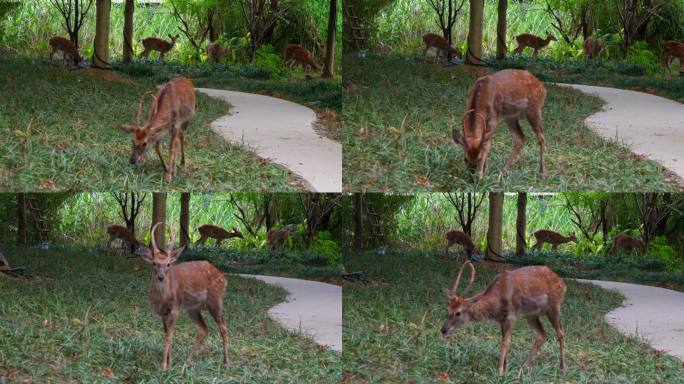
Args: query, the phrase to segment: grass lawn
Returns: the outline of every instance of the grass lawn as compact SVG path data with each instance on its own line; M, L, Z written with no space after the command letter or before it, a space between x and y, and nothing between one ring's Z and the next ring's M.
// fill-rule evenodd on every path
M139 259L128 259L99 251L57 249L39 250L2 249L12 265L29 267L36 279L30 281L0 277L0 291L4 293L0 306L0 377L4 376L10 382L264 382L280 383L301 382L334 382L340 380L341 364L338 353L319 348L313 341L291 334L267 317L267 309L285 298L285 291L251 279L228 276L228 285L224 299L224 311L228 325L230 369L223 369L220 336L212 318L205 316L210 331L204 349L192 365L185 366L184 362L194 341L195 327L184 312L180 315L174 338L171 366L165 373L160 370L163 329L161 321L150 307L148 284L152 274L150 265Z
M575 191L619 191L676 190L676 186L664 181L664 169L654 162L638 158L618 143L606 142L583 125L586 117L600 110L602 106L600 99L588 96L578 91L547 85L548 95L543 111L543 122L547 144L546 159L548 174L545 180L538 179L539 148L527 122L522 123L527 140L520 157L507 177L502 177L501 170L512 149L514 139L503 121L494 138L486 177L482 182L472 183L463 160L463 150L452 141L451 130L460 126L468 91L478 76L461 66L444 69L436 65L424 63L413 57L376 57L357 59L347 55L345 59L345 86L343 114L344 188L352 190L408 192L457 190L468 191L496 190Z
M360 255L349 255L343 262L349 271L363 271L369 280L368 284L350 282L344 286L344 353L343 360L345 375L351 382L400 382L423 383L437 382L474 383L684 383L683 362L652 350L646 344L624 336L607 324L602 316L621 304L620 295L593 286L569 281L562 310L562 319L566 332L566 360L569 370L564 377L558 367L558 344L548 320L541 320L549 336L530 370L519 369L534 340L525 319L517 321L511 344L508 373L500 378L496 374L500 349L500 329L497 323L470 324L451 333L447 340L438 331L446 319L447 298L441 292L442 287L452 286L460 264L453 261L444 262L440 258L413 254L380 256L369 253ZM473 292L483 289L497 273L476 262L477 276Z
M186 138L187 172L180 170L170 186L165 181L163 171L156 154L152 151L143 163L133 167L128 162L131 151L131 137L118 129L122 123L135 123L135 114L142 93L154 89L159 82L130 78L111 71L103 73L90 70L69 71L43 62L17 58L0 60L0 132L4 139L0 143L0 190L96 190L100 191L121 190L175 190L286 191L300 189L296 180L282 167L261 160L251 151L228 143L210 129L210 122L229 111L229 105L200 94L197 98L197 112L189 127L189 134ZM168 138L164 138L162 147L168 161Z

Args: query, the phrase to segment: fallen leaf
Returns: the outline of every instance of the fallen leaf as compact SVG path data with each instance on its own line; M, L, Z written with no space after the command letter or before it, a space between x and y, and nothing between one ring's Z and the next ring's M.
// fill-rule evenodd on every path
M105 377L113 377L114 375L113 371L111 369L107 368L106 368L102 370L101 374Z
M419 177L417 181L417 184L421 186L427 186L429 184L429 180L427 178L423 177Z
M449 376L446 374L441 374L437 376L437 380L442 382L446 382L450 380Z
M56 187L55 183L51 181L47 181L43 183L42 186L43 189L55 189Z

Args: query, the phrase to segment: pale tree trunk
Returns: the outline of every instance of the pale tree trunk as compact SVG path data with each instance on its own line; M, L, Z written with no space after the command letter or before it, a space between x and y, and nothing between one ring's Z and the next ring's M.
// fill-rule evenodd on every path
M97 0L96 5L96 30L94 47L94 51L92 59L92 67L100 69L107 69L111 68L111 64L109 62L109 54L108 49L110 20L111 0Z
M468 41L468 49L466 57L466 64L480 65L484 63L482 59L483 25L484 0L470 0L470 15Z
M153 204L152 221L150 229L157 223L166 223L166 193L155 192L153 195ZM155 234L154 233L156 245L161 249L165 249L165 231L166 227L164 225L160 225Z
M527 193L523 192L518 193L517 206L516 233L516 255L524 255L526 251L526 217L527 197Z
M489 221L487 237L487 252L486 257L488 260L500 262L504 261L502 250L503 211L504 194L501 192L491 192L489 195Z
M325 61L322 77L325 78L332 78L334 74L335 48L335 44L337 25L337 0L330 0L330 5L328 25L328 30Z
M123 47L123 63L127 64L131 62L133 58L134 54L132 46L133 38L134 12L134 8L135 0L126 0L125 4L124 13L124 23L123 36L124 40Z
M17 193L17 244L22 245L27 245L27 217L26 212L27 202L25 193Z
M497 48L496 59L501 60L505 58L507 53L507 6L508 0L499 0L498 5L497 32Z
M189 192L182 192L180 198L180 227L179 232L180 238L180 242L179 247L186 246L190 243L189 234L190 203L191 196Z

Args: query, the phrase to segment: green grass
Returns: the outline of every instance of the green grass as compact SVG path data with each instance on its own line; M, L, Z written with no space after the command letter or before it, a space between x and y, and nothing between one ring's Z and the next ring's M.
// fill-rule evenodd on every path
M133 124L140 97L145 91L154 90L158 83L144 80L132 80L112 72L105 73L114 80L103 79L80 71L69 71L37 61L16 59L0 60L0 70L4 74L0 80L0 133L4 138L0 144L0 188L6 190L92 190L105 191L125 189L143 191L163 189L176 190L286 191L295 189L296 182L285 168L266 162L260 161L252 151L228 143L210 129L210 122L229 112L229 105L202 95L197 96L197 113L191 122L186 140L187 170L178 169L178 175L170 185L165 182L163 171L156 155L152 150L143 163L133 167L128 162L131 150L131 137L119 129L120 124ZM168 162L168 139L163 139L162 148Z
M452 285L460 263L444 262L439 258L391 254L384 257L368 253L359 255L349 255L343 262L349 271L363 271L369 280L369 284L351 283L344 285L344 348L343 363L346 377L352 378L353 382L397 382L428 383L432 382L479 383L684 383L681 361L653 351L645 344L622 335L604 321L603 314L620 305L622 299L618 294L590 285L569 281L562 309L562 318L566 331L566 360L569 370L564 377L558 367L558 345L548 320L542 321L549 336L540 353L529 370L520 370L522 363L532 344L532 334L524 320L518 321L514 330L509 358L509 373L500 377L496 376L500 346L500 326L494 323L470 324L454 332L446 340L438 332L446 318L447 301L440 288ZM483 289L497 274L476 263L478 273L473 291Z
M344 94L343 120L344 124L344 187L348 190L410 192L455 190L472 191L490 190L581 191L623 191L672 190L676 187L663 180L664 171L657 163L637 158L618 143L606 142L583 125L584 118L602 109L600 100L570 89L547 85L548 95L543 111L543 122L547 144L546 159L548 174L544 181L538 178L539 148L528 124L522 123L527 140L518 160L507 177L502 177L501 169L512 148L512 135L502 122L493 140L486 178L482 182L472 183L463 160L463 150L452 141L451 130L460 126L468 91L477 77L458 68L446 69L407 56L377 57L358 59L347 56L345 64L345 81L349 83Z
M195 327L184 312L180 315L174 338L171 366L167 372L160 371L163 329L160 318L150 308L148 289L151 266L139 259L127 259L84 248L68 250L64 249L38 250L2 249L13 266L26 265L36 277L31 282L0 277L0 288L4 298L0 303L0 377L5 376L9 382L259 382L279 383L304 382L330 383L339 380L341 368L339 354L328 350L322 350L310 340L291 334L267 317L267 309L285 298L285 291L254 280L229 276L224 304L229 336L229 355L233 365L227 370L223 369L220 337L213 320L206 316L209 332L204 349L192 365L183 365L195 338ZM108 369L114 377L106 377Z

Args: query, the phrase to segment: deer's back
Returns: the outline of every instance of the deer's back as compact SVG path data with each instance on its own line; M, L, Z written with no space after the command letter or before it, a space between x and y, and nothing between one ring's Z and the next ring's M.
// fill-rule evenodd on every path
M497 112L501 113L503 118L510 117L514 117L532 109L538 109L543 106L546 96L546 90L542 82L537 79L533 74L525 70L503 70L487 77L488 81L487 84L491 89L489 93L494 97L494 102Z
M208 224L207 224L200 226L198 229L201 234L203 234L215 236L220 236L224 237L228 235L228 232L221 228L217 226Z
M49 45L54 48L58 48L62 50L72 51L76 51L75 47L72 42L68 39L58 36L54 37L49 40Z
M227 283L224 274L209 262L204 261L192 261L175 264L170 271L168 278L172 285L175 281L179 287L177 294L179 300L184 308L194 307L199 303L203 303L207 301L222 298Z
M147 37L149 38L144 38L142 41L143 46L147 48L163 49L170 49L171 45L171 44L164 40L159 38L153 37Z
M555 305L559 305L563 300L565 289L565 284L561 278L546 266L530 266L502 272L490 285L487 289L486 293L495 294L508 301L509 300L518 315L524 315L543 314L548 309Z
M435 47L440 48L448 48L449 46L448 42L442 36L432 33L428 33L423 36L423 41L426 45Z
M193 84L189 79L182 77L177 77L165 84L158 90L155 96L159 103L156 112L152 116L158 116L169 119L173 116L178 118L183 122L188 121L195 114L195 92Z
M459 231L449 231L446 236L447 240L451 242L460 244L467 248L474 248L474 244L469 236L463 232Z
M684 56L684 43L681 43L677 41L671 40L673 41L668 41L664 43L664 50L670 54L676 56Z
M562 237L563 236L558 233L550 230L539 230L535 232L534 231L534 235L537 240L558 239Z

